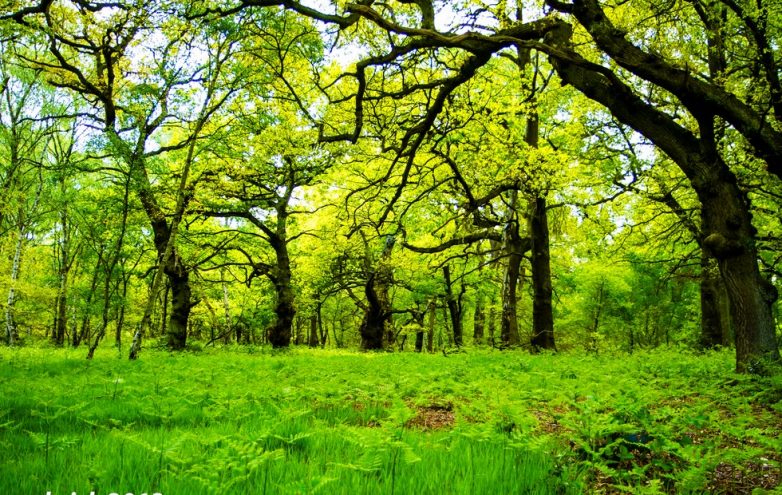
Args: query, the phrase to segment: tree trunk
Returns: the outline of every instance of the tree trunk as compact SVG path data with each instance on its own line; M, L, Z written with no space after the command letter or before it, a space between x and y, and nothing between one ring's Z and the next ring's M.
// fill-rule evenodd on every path
M74 335L72 337L72 346L75 348L79 346L82 341L86 339L89 343L90 338L91 324L92 302L96 291L100 273L100 267L102 263L104 252L104 248L102 245L98 254L99 258L92 277L89 291L84 306L84 315L82 316L81 329L78 333L74 331Z
M497 312L496 308L493 304L490 308L489 315L487 330L489 340L489 344L493 349L496 345L496 337L495 339L496 331L496 326Z
M486 314L485 316L484 301L484 297L480 290L479 290L476 296L473 324L473 343L476 345L484 345L484 333Z
M16 285L19 278L21 259L25 238L25 230L22 226L18 233L11 273L11 281L7 299L7 303L5 311L6 335L6 341L9 346L14 346L18 338L18 332L14 312L16 300Z
M462 313L462 295L455 296L453 290L453 286L451 278L450 267L445 264L443 271L446 287L446 301L451 321L454 342L454 346L461 347L463 342Z
M546 201L544 197L538 197L532 203L532 209L530 217L531 251L531 273L533 293L533 333L531 341L533 348L537 349L556 350L553 326L552 291L549 242L549 236Z
M286 241L281 240L274 245L276 256L276 265L272 279L277 299L275 309L276 320L268 331L268 339L274 348L281 348L290 346L293 322L296 314L295 304L295 295L291 286L292 275Z
M701 323L700 348L709 349L722 345L730 334L729 313L726 303L725 289L719 274L719 269L714 259L702 254L701 259L700 293L701 313Z
M59 277L60 281L57 298L57 322L53 336L54 345L61 346L64 344L64 339L67 327L67 306L69 275L72 264L69 258L69 237L67 217L67 207L63 207L61 214L61 238L58 244L60 255Z
M189 280L190 271L183 269L179 269L172 267L168 273L168 276L171 289L171 303L170 316L167 331L167 345L170 350L183 350L186 346L189 316L193 305L191 301L191 288Z
M776 361L780 359L772 310L772 305L777 296L775 289L760 276L755 238L756 229L752 226L749 200L738 186L736 177L720 154L715 135L714 114L694 104L694 100L684 102L698 123L699 136L683 127L671 117L641 99L618 78L609 78L581 63L582 58L567 45L571 32L566 28L550 34L547 42L563 52L549 57L562 79L593 99L608 107L616 118L650 139L674 161L688 178L701 203L703 243L708 255L716 257L730 302L730 311L736 338L736 372L760 372L764 370L763 361ZM609 36L616 31L600 31L600 35Z
M502 310L500 334L500 347L517 346L520 342L517 314L517 287L522 259L524 250L514 226L510 226L506 231L505 249L507 254L507 264L503 283L502 302Z
M12 269L10 285L5 313L6 332L6 341L9 346L13 346L18 340L19 336L14 314L16 299L16 286L20 274L22 253L28 231L25 212L20 210L19 215L18 232ZM43 187L43 180L41 179L37 186L33 203L29 211L33 214L37 210Z
M119 308L119 312L115 331L115 345L119 351L121 350L122 344L122 335L124 324L126 306L125 301L126 301L127 293L128 279L123 276L122 282L123 286L121 304Z
M736 371L741 372L762 372L764 360L779 360L779 352L775 332L776 326L773 316L772 307L777 298L777 292L774 286L762 278L757 263L757 254L754 237L755 230L752 225L747 200L739 190L731 173L732 180L712 185L708 194L702 194L703 221L705 237L704 246L717 260L730 303L729 309L735 331L736 353Z
M225 317L224 331L228 337L227 342L228 344L233 333L232 323L232 319L230 309L229 293L227 284L224 277L224 270L221 270L221 282L223 294L223 302ZM236 333L236 343L239 344L240 343L239 339L240 335Z
M426 348L427 346L427 352L432 353L433 351L434 333L436 318L436 304L434 299L432 299L429 304L428 310L429 314L427 333L428 338Z
M171 288L170 284L166 281L161 298L161 306L160 331L160 335L167 335L168 331L168 321L169 301Z
M319 344L318 333L317 316L318 315L314 314L310 316L309 321L310 325L308 343L308 347L313 348L318 347Z
M367 301L364 317L359 330L362 341L361 347L365 350L374 350L383 349L386 343L391 344L388 334L391 328L391 305L389 291L392 279L392 269L389 262L395 241L390 235L386 240L385 246L379 260L374 268L374 272L370 273L365 284L365 294Z
M376 350L384 348L384 341L390 315L388 299L387 288L385 284L381 282L376 282L379 275L375 273L370 275L365 285L365 293L367 300L367 307L359 330L362 339L361 348L367 350Z
M415 345L414 350L418 353L422 352L424 344L424 324L425 312L421 310L419 305L417 308L412 310L412 320L415 324L417 329L415 333Z
M320 294L317 294L318 303L316 305L316 310L317 326L320 337L320 344L321 348L325 348L329 336L327 327L324 324L322 312L323 299L322 301Z

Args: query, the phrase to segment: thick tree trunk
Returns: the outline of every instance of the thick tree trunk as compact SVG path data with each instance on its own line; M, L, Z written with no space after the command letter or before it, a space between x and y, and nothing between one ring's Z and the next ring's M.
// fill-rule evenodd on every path
M383 349L386 332L389 325L390 309L389 299L387 291L387 287L385 283L375 281L383 275L376 273L370 275L365 285L365 295L367 299L367 307L359 330L362 339L361 348L367 350L374 350Z
M748 200L739 189L735 176L726 168L719 177L710 177L710 183L696 186L702 203L703 224L705 237L703 242L708 254L712 254L717 260L730 303L730 313L735 331L736 349L736 368L738 372L762 372L764 360L779 360L780 356L775 334L776 326L773 316L772 307L777 298L776 288L761 277L757 261L758 257L754 237L756 231L751 222Z
M552 291L550 261L549 238L546 199L538 196L532 203L530 219L531 249L531 273L533 293L533 334L531 340L532 347L537 349L556 350L553 324Z
M276 319L267 332L268 340L274 348L280 348L289 347L291 340L292 328L296 313L295 304L295 295L291 286L292 276L287 244L283 239L274 244L276 256L276 266L271 278L275 289L276 299L275 311Z
M755 229L752 225L749 202L738 186L735 176L719 153L714 131L714 109L702 108L695 104L698 94L688 94L693 98L684 102L697 120L700 133L697 137L669 116L644 101L620 80L592 70L582 63L583 59L565 44L572 33L564 25L562 30L550 34L548 42L562 52L549 57L561 78L611 110L615 117L644 135L668 154L687 176L701 203L702 217L703 245L707 252L718 260L721 275L727 291L736 342L736 371L741 372L763 371L763 361L780 359L772 310L772 305L777 295L773 287L761 278L757 263L758 256L755 241ZM693 88L687 86L678 89L685 94ZM600 32L601 36L617 32L611 30ZM607 24L598 18L597 23ZM579 9L586 4L578 3ZM590 1L589 6L598 5Z
M699 194L703 205L704 248L717 259L720 273L728 298L730 319L735 333L736 355L736 371L741 372L764 372L763 362L767 360L778 361L780 357L775 333L776 327L772 309L778 295L774 286L761 277L757 262L758 256L754 240L755 229L751 223L748 200L738 188L732 173L726 170L720 184L715 180ZM716 305L719 306L719 290L716 294ZM725 324L720 326L725 333Z
M725 341L730 341L730 317L726 299L725 288L719 273L719 269L714 259L702 254L701 259L700 293L701 313L701 325L700 348L709 349L722 345Z
M317 315L313 313L310 317L309 321L310 325L308 343L308 347L313 348L318 347L319 343L318 334L318 324Z
M388 337L391 332L391 305L389 291L393 276L392 269L389 262L395 241L394 237L387 237L383 252L374 268L374 272L370 274L365 284L365 294L367 301L364 317L359 330L362 341L361 347L365 350L374 350L383 349L386 344L391 345L392 343Z
M177 269L175 265L168 270L167 273L171 290L171 302L170 315L167 330L167 345L170 350L181 350L185 348L187 343L188 323L190 312L193 306L191 301L192 293L189 278L190 274L188 270L184 269Z

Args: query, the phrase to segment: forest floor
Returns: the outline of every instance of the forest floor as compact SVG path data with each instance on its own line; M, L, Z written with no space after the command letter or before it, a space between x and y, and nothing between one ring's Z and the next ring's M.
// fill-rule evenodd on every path
M404 353L373 354L301 349L276 354L267 349L227 349L174 355L145 349L140 360L132 363L105 349L92 362L84 359L85 350L0 349L0 494L148 494L343 493L348 494L665 493L782 493L782 375L760 378L733 374L733 354L726 351L701 355L675 350L596 356L544 355L471 349L451 356Z

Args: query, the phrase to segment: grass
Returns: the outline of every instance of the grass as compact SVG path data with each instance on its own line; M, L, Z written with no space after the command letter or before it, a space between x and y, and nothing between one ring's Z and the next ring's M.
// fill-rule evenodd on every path
M263 349L210 351L175 355L147 350L137 363L100 354L91 363L83 359L83 350L0 349L0 494L123 493L201 494L288 493L456 494L487 493L747 493L752 490L779 490L782 419L782 377L746 377L733 374L733 356L727 352L696 355L676 350L618 356L530 355L522 353L472 350L453 355L367 354L299 349L277 355Z

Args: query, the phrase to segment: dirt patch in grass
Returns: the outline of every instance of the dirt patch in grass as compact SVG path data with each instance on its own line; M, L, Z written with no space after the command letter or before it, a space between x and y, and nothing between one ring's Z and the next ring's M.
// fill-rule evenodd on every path
M453 405L450 403L436 403L428 405L416 407L417 413L412 419L408 420L405 426L409 428L417 428L423 430L436 430L450 428L453 426L455 419L453 411Z
M769 490L779 485L782 480L779 467L761 459L757 461L749 462L742 466L738 466L728 463L719 463L711 474L707 489L709 493L730 494L741 494L750 493L757 488Z
M549 410L536 409L531 411L538 421L537 431L547 434L554 435L558 434L562 432L562 427Z

